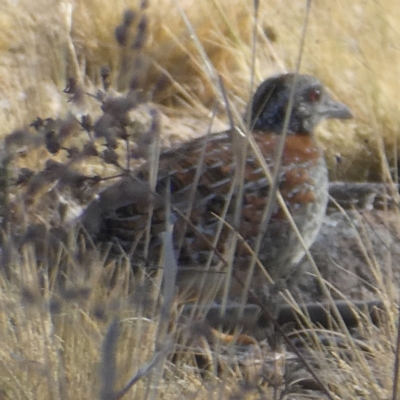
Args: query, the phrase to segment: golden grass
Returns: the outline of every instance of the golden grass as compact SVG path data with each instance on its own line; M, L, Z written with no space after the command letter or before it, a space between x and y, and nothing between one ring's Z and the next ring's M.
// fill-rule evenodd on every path
M89 271L83 271L70 264L69 283L71 290L60 293L53 288L45 272L41 284L37 278L37 266L31 249L27 247L20 257L15 255L10 265L13 279L1 280L0 338L2 342L0 368L0 383L4 399L26 399L101 398L101 390L108 375L101 375L105 364L113 364L112 355L115 350L115 391L121 391L125 384L163 350L181 355L173 364L169 359L163 364L159 363L130 389L126 398L146 398L151 394L158 398L210 399L248 399L273 398L273 387L269 387L264 380L275 379L279 391L285 398L319 399L322 393L314 388L308 391L297 388L294 382L303 380L306 376L295 360L291 361L289 349L282 355L287 359L287 375L284 379L268 359L275 355L270 351L254 345L241 353L223 345L214 353L207 349L207 342L176 341L176 332L166 336L161 343L158 338L159 314L151 310L152 306L142 298L127 297L126 287L130 276L122 274L113 290L107 290L102 282L103 268L95 257L86 266ZM367 322L358 334L365 344L361 348L345 333L337 333L338 343L308 345L304 355L319 377L329 388L331 395L341 399L374 398L387 398L391 392L391 383L393 359L392 344L395 340L396 329L394 321L389 321L378 328ZM194 366L193 355L197 353L211 355L211 364L202 377ZM104 344L110 340L110 330L115 323L118 331L108 345L112 350L108 355ZM306 337L310 340L316 339L316 333L310 331ZM280 386L282 379L292 383ZM161 375L156 374L159 365ZM281 387L287 391L286 397Z
M98 259L87 264L90 275L76 278L72 285L91 289L89 295L58 298L51 280L39 283L36 278L36 259L28 249L23 254L13 255L9 267L10 279L1 278L0 334L2 345L0 361L0 397L16 399L86 398L99 396L102 382L100 378L102 346L113 317L120 321L120 331L117 344L117 388L122 388L129 378L153 358L157 339L157 318L150 321L142 310L133 310L126 288L128 277L122 278L121 293L106 293L98 274ZM396 25L400 15L400 7L392 1L371 2L338 0L334 2L313 1L300 71L316 75L334 91L334 95L352 108L356 119L346 126L333 124L318 131L333 175L336 179L361 180L382 178L382 159L386 156L390 167L397 168L395 162L398 145L399 109L397 95L400 91L397 66L400 62L399 33ZM110 66L113 79L117 80L122 54L113 34L124 10L133 3L125 0L44 1L10 0L0 4L0 82L1 136L37 118L64 116L70 108L62 91L68 76L84 79L89 88L100 84L99 69L104 64ZM221 76L231 99L242 113L249 98L252 49L253 3L248 1L182 1L160 0L151 2L146 12L149 18L149 36L143 51L142 86L169 117L165 124L167 132L181 136L206 133L206 120L220 91L216 80L216 72ZM316 369L337 399L386 398L390 397L395 331L393 320L379 329L367 325L366 336L372 352L361 352L352 345L348 360L343 355L344 351L334 347L310 353L322 368ZM273 390L254 382L242 384L242 372L235 363L226 363L222 376L214 376L216 362L205 380L185 363L175 365L168 361L162 370L163 379L156 373L139 381L126 398L144 398L151 392L157 398L223 399L273 397ZM293 69L296 64L306 8L305 2L288 0L261 2L257 30L256 83L273 73ZM204 57L184 21L182 13L187 17L210 63ZM28 166L40 161L40 154L27 161ZM314 398L312 393L297 394L295 398ZM168 85L158 85L160 76L167 77ZM203 131L194 132L200 118ZM224 110L220 109L219 118L226 122ZM343 161L337 165L335 155L340 155Z
M343 0L328 4L316 1L312 5L301 68L302 72L314 74L335 91L342 101L350 105L356 117L355 121L344 129L333 126L321 131L321 139L326 149L330 166L334 165L334 155L341 154L343 163L335 169L338 179L366 180L380 178L379 161L376 150L376 137L384 137L389 157L393 162L393 149L397 148L398 118L399 111L397 97L399 90L397 65L399 64L398 33L396 23L400 14L400 8L388 0L380 2L347 2ZM130 3L122 0L111 3L106 1L59 2L50 6L46 0L32 2L20 0L15 7L13 2L3 3L1 12L4 28L0 36L2 105L4 110L1 126L3 135L39 115L44 117L62 114L68 107L61 93L66 77L82 73L94 83L99 83L99 66L110 65L115 77L122 56L112 33L120 21L122 12ZM227 89L242 110L249 97L249 83L251 63L251 38L253 15L252 2L244 1L229 2L203 1L196 2L161 0L148 8L150 34L144 50L148 63L143 79L143 88L152 88L162 72L174 82L154 93L154 100L177 109L185 108L185 114L204 117L214 100L217 88L208 68L186 26L179 8L185 13L213 67L223 78ZM300 36L305 16L305 2L286 1L261 2L257 32L257 51L255 77L257 82L274 72L293 69L298 55Z
M129 274L121 273L113 289L106 289L102 263L94 257L84 267L69 263L67 290L58 292L42 265L41 283L38 278L34 254L28 245L24 251L11 257L10 264L12 278L0 280L1 289L0 338L2 343L0 362L0 385L4 399L64 399L106 398L101 395L106 380L110 378L110 369L104 374L105 364L109 368L115 363L114 391L119 392L132 377L164 351L169 354L168 359L158 363L128 391L127 398L139 398L236 399L274 398L272 382L276 382L278 392L285 398L308 399L323 398L323 394L313 383L308 390L296 387L296 381L306 383L307 375L299 365L289 348L283 353L273 353L265 344L249 346L241 351L232 346L222 344L211 350L204 339L191 328L180 334L174 329L160 341L158 327L161 320L160 314L152 309L153 304L147 300L152 288L145 289L147 297L128 296L127 285L130 279ZM392 384L393 349L396 333L395 321L388 319L379 329L366 320L356 335L363 342L361 346L346 333L338 331L334 336L321 330L310 330L304 337L309 343L302 352L322 382L328 387L333 398L347 399L370 398L389 398ZM201 375L193 359L196 352L211 364ZM282 359L276 364L268 360L279 355L286 358L286 377L281 376ZM338 340L322 346L317 337L332 336ZM179 355L173 364L171 359L173 352ZM188 342L183 338L189 332Z

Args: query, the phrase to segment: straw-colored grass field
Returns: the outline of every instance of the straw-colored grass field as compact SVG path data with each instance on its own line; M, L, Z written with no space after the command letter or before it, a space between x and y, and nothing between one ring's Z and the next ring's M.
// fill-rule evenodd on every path
M162 146L170 146L189 137L207 134L213 110L218 109L212 130L228 126L227 112L219 81L220 77L237 121L243 113L254 87L265 78L275 73L295 70L317 76L331 91L333 96L351 108L355 118L348 122L326 122L316 133L324 149L332 180L393 182L398 176L400 65L400 6L391 0L365 1L276 0L260 2L257 16L252 0L150 0L144 10L136 0L3 0L0 4L0 132L2 138L40 118L65 118L66 114L99 116L102 112L95 98L85 95L77 102L62 91L71 76L93 95L102 87L100 67L109 66L113 90L124 92L133 73L145 101L144 115L151 108L159 111ZM264 344L238 350L234 345L211 346L201 335L193 334L193 326L167 329L166 324L156 311L159 282L133 284L129 266L116 273L103 269L104 260L97 254L82 255L79 267L74 256L76 234L71 227L65 250L53 254L45 248L7 246L14 227L8 224L2 240L0 287L0 399L84 399L88 398L175 399L309 399L326 398L326 394L291 357L291 349L274 353ZM354 342L350 335L339 329L340 344L307 346L302 353L329 392L332 399L392 399L396 340L396 313L391 311L380 328L367 321L354 333L365 345ZM377 288L376 293L390 310L394 308L397 259L391 259L391 252L377 259L361 223L361 238ZM36 201L18 202L24 195L14 187L9 192L12 213L1 218L18 222L17 233L32 223L55 221L58 207L36 193ZM128 7L135 11L138 20L146 21L145 34L136 52L118 46L114 33ZM11 161L9 175L16 176L16 166L39 169L53 156L33 141L17 148L17 162ZM88 173L109 174L116 171L110 166L87 162L79 166ZM116 395L141 368L143 373L123 397ZM286 375L282 375L280 362L265 361L280 356L286 360ZM394 231L399 233L400 221L393 211L390 216ZM62 293L57 290L60 277L68 284ZM201 375L195 363L210 363ZM113 278L112 288L105 283L107 274ZM31 237L39 237L43 233L32 228ZM79 145L81 133L70 142ZM388 270L394 275L393 281L386 276Z

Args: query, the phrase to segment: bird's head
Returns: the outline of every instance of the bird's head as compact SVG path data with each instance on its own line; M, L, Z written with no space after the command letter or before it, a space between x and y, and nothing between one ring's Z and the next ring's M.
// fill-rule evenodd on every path
M327 92L323 85L315 78L308 75L290 73L275 76L268 79L261 83L255 94L251 106L250 119L250 125L252 129L257 130L272 131L279 134L283 131L284 123L291 92L294 89L292 108L290 112L288 127L288 134L311 134L319 122L324 119L345 119L352 118L352 114L347 106L334 100Z

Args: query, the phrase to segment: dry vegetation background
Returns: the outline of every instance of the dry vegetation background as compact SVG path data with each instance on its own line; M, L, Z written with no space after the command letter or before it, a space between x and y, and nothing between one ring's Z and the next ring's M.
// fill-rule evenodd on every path
M39 281L36 274L40 261L28 248L14 267L24 284L23 289L5 276L0 277L0 399L57 399L110 398L104 376L117 370L116 388L122 388L129 378L151 361L163 348L156 322L148 318L151 306L135 302L128 295L128 288L123 276L110 294L101 285L101 262L90 261L91 274L76 277L77 286L61 299L52 290L52 278L44 274ZM315 1L311 7L300 71L315 75L333 91L334 96L351 107L355 117L350 123L324 125L317 133L326 152L332 179L360 181L388 181L390 172L396 178L399 128L400 58L400 6L391 0ZM100 67L109 66L116 89L124 89L124 82L118 75L123 54L114 37L114 31L127 7L139 11L139 2L123 0L3 0L0 5L0 135L4 136L38 118L65 116L71 109L76 115L95 110L95 102L88 100L79 106L67 102L68 98L62 91L69 77L84 81L88 91L94 93L101 84ZM242 0L150 0L146 11L149 27L138 72L143 93L162 113L162 130L165 145L207 132L211 110L220 94L215 74L221 76L232 103L241 114L250 96L254 10L254 2ZM186 362L162 361L126 394L126 398L204 399L275 398L274 389L261 384L261 376L272 375L237 361L213 363L206 379L189 366L192 355L188 354ZM360 336L373 338L370 350L362 352L350 344L344 359L337 349L331 350L329 359L325 348L311 358L324 382L328 382L333 398L390 398L395 332L392 315L383 332L370 327ZM261 2L256 30L255 84L274 73L293 70L298 58L301 34L306 16L306 1L274 0ZM116 368L103 369L113 360L113 338L113 316L119 321ZM31 152L22 161L28 166L41 165L43 152ZM306 391L293 395L288 384L282 398L321 398ZM215 130L227 123L222 102ZM186 17L196 35L187 28ZM290 381L297 379L294 371Z

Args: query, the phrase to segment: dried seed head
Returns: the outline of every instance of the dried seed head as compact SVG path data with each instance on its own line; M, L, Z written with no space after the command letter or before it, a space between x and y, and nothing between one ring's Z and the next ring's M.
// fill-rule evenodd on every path
M111 135L106 138L106 146L108 149L112 149L114 150L118 148L118 141L116 137Z
M129 138L129 134L126 128L126 125L128 124L124 124L118 132L118 137L122 139L123 140L128 140Z
M126 45L129 33L128 28L124 25L119 25L115 28L115 32L114 32L116 40L121 47L125 46Z
M45 142L47 150L52 154L57 154L61 148L61 145L58 136L57 136L55 131L47 131L45 137Z
M147 37L148 25L148 18L146 15L142 15L138 25L137 30L136 36L132 45L132 49L137 50L139 50L143 48Z
M58 136L61 143L62 142L71 135L75 132L75 128L77 128L78 124L76 119L70 113L65 119L61 121L61 124L59 128L59 132Z
M110 114L105 113L95 122L94 127L95 137L106 137L110 136L110 132L114 119Z
M103 151L103 158L104 160L107 164L118 165L118 155L116 151L110 148L108 148Z
M109 114L118 119L128 111L136 106L136 102L131 98L127 96L122 96L116 97L106 99L101 107L103 112Z
M106 93L100 90L99 89L96 93L95 97L96 99L97 100L102 103L104 102L107 96L106 97Z
M81 153L85 156L91 157L89 156L97 156L99 155L96 147L94 143L92 142L86 142Z
M101 76L104 90L107 91L111 85L110 72L110 68L107 66L102 66L100 72Z
M92 119L90 115L83 115L81 118L81 125L83 129L89 133L92 131L93 127L93 123Z
M44 120L42 118L38 117L37 118L37 119L32 122L29 126L30 126L34 127L36 131L40 131L39 130L44 124Z
M67 155L69 159L77 159L79 158L81 154L79 149L75 146L73 146L65 150L67 150Z
M51 159L50 159L46 161L45 166L45 171L50 174L57 174L61 173L64 169L65 168L64 164Z
M127 27L129 27L133 22L136 16L135 12L133 10L129 9L125 11L123 17L123 25Z

